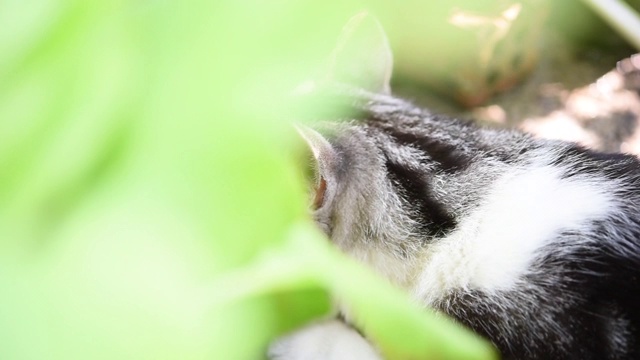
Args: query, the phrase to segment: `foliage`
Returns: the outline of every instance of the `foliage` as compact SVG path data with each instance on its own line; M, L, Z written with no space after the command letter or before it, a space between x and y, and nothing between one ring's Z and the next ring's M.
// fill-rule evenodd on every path
M491 347L448 321L411 304L404 296L331 248L306 217L304 187L294 161L295 136L283 114L283 94L346 20L344 8L313 1L131 1L44 0L37 2L0 2L0 203L0 359L253 359L262 357L267 343L277 336L329 311L329 293L344 299L390 358L487 359L493 355Z

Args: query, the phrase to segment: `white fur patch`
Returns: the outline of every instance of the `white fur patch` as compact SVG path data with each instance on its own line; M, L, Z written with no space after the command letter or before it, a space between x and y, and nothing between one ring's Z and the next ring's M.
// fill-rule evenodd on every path
M347 360L353 359L372 360L382 360L380 356L372 346L357 332L340 321L334 320L311 325L277 341L269 348L268 355L271 360Z
M427 248L422 261L425 265L419 276L414 292L421 300L431 303L453 289L475 289L487 291L509 289L525 274L538 254L537 250L551 241L554 235L563 230L585 226L586 222L604 216L614 203L606 188L600 182L584 177L561 179L561 169L549 166L538 166L530 169L520 169L504 175L493 184L483 203L460 224L457 230Z

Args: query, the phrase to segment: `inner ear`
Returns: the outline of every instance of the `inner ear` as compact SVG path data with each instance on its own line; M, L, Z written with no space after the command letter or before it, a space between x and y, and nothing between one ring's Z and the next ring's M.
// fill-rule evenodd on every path
M328 74L330 79L348 83L355 86L377 93L390 93L390 82L393 64L392 54L387 37L381 25L376 18L366 12L362 12L352 17L344 27L337 44L332 54Z
M303 151L301 151L300 163L301 167L304 171L305 178L307 186L309 198L309 205L312 210L319 210L324 204L328 186L327 181L323 175L317 160L308 146L305 146Z
M313 209L315 210L319 209L324 205L326 192L327 190L327 183L325 178L321 175L319 175L318 178L316 185L313 203Z
M314 210L320 209L324 205L331 190L329 188L332 183L333 176L332 171L335 167L337 159L337 153L326 138L316 131L303 125L295 125L296 129L307 144L313 155L312 162L314 163L306 168L313 170L313 182L314 186L312 194L312 206Z

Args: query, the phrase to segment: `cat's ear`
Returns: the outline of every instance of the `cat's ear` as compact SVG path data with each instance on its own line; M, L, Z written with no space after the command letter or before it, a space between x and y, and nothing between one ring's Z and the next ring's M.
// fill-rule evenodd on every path
M313 206L314 210L321 209L332 195L335 182L334 170L336 165L337 158L337 154L332 145L321 134L314 130L303 125L295 125L296 129L307 144L313 154L316 164L316 176L315 193L313 199Z
M351 18L345 26L339 38L338 43L332 54L330 61L328 75L330 79L352 84L375 93L390 93L390 82L393 64L392 52L386 35L380 23L371 15L366 12L361 12Z
M298 132L305 141L311 150L316 161L325 165L335 162L336 153L329 141L322 135L316 131L306 126L299 124L294 125Z

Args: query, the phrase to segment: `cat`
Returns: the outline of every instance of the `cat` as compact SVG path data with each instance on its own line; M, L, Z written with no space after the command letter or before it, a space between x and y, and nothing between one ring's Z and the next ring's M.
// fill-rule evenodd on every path
M368 14L359 14L348 23L330 62L328 76L299 96L313 98L321 92L327 114L321 114L314 128L299 127L313 153L318 171L313 203L313 219L339 249L363 263L405 291L418 302L446 314L492 342L505 359L640 359L640 162L633 155L595 152L567 142L538 139L515 130L484 128L472 122L431 113L391 94L389 85L392 62L388 41L379 23ZM348 313L337 319L313 324L275 342L268 351L271 359L381 359L380 353L349 322ZM348 119L330 119L332 109L348 109L353 115Z

